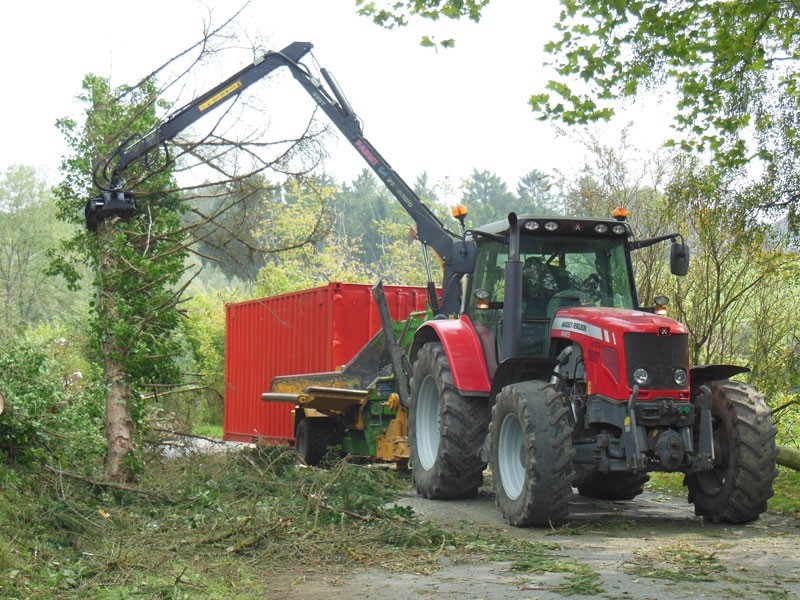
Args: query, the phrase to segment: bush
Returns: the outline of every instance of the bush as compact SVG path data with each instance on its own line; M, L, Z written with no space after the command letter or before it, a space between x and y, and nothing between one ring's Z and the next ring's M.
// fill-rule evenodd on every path
M53 455L55 459L69 462L103 453L103 407L102 394L95 384L83 382L85 378L72 374L61 360L65 355L58 349L65 344L63 338L57 341L19 338L0 345L0 384L6 400L6 411L0 418L0 458L9 463L23 465L42 458L43 453Z

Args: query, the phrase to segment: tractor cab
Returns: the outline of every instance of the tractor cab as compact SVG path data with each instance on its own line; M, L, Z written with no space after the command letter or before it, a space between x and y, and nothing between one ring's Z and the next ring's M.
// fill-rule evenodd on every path
M505 357L501 356L504 325L517 321L514 315L506 315L505 294L520 288L520 356L549 356L550 323L561 308L584 306L635 309L638 304L628 244L630 229L626 223L610 219L596 220L530 217L520 217L519 260L521 267L521 285L506 287L506 264L509 260L508 222L498 222L483 228L478 235L477 263L466 299L466 311L484 335L495 339L493 362L500 363Z

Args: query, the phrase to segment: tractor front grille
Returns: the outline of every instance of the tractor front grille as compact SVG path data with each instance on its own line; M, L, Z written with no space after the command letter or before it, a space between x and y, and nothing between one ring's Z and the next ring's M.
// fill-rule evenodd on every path
M650 375L650 379L646 385L639 385L640 389L671 390L688 388L688 382L682 386L675 383L674 373L676 369L681 368L688 371L688 362L689 351L687 334L662 335L638 333L626 333L624 337L626 362L626 373L629 386L633 387L634 383L633 374L637 368L645 368Z

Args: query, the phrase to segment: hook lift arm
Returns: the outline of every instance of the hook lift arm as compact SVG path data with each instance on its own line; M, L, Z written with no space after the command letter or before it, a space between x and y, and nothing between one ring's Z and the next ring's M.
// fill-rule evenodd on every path
M430 246L442 260L444 269L442 305L439 307L433 286L429 286L429 300L434 311L447 315L456 314L460 309L460 276L473 270L475 259L475 244L448 230L437 216L432 212L363 135L361 123L328 71L322 67L321 73L331 93L299 62L314 46L309 42L293 42L279 52L270 52L186 105L141 138L125 140L105 162L95 168L94 179L102 194L89 200L85 209L86 225L91 230L96 230L97 224L111 217L130 218L138 213L133 193L122 188L122 174L129 166L146 158L152 151L166 143L224 101L236 96L249 86L281 66L289 67L294 77L365 160L416 223L418 240L426 247ZM98 171L102 173L107 185L98 183Z

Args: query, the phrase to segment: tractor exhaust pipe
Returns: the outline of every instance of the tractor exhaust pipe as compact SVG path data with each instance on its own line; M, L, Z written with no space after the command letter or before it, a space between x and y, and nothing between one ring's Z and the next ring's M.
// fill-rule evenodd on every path
M512 212L508 214L509 230L509 256L505 266L505 289L503 305L504 320L503 329L503 361L520 355L521 326L522 322L522 262L520 258L520 233L517 215Z

